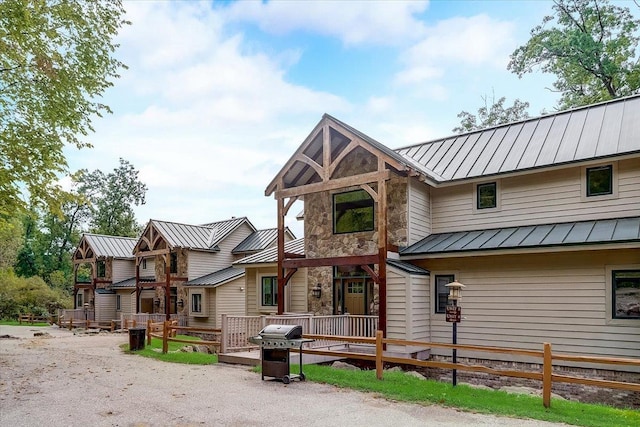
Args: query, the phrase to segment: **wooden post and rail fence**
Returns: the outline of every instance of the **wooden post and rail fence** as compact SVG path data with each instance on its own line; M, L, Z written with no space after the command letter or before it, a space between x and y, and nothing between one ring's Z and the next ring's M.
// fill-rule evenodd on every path
M502 376L537 380L542 382L542 391L543 405L548 408L551 404L551 392L553 382L562 383L569 383L640 392L640 384L606 380L581 378L553 373L553 362L558 361L611 365L625 365L640 368L640 360L634 359L566 355L552 353L552 345L544 342L542 350L529 350L470 345L437 343L384 338L382 331L377 331L375 338L305 334L304 337L319 340L331 340L351 343L375 345L375 354L366 354L354 352L303 348L302 353L307 354L324 355L371 361L375 362L377 379L382 381L384 362L389 363L425 367L487 373ZM442 348L505 354L512 356L525 356L541 359L542 372L534 372L496 369L485 366L437 361L421 360L385 355L384 349L387 345L412 346L431 348ZM290 351L299 351L297 348Z
M185 332L197 332L210 334L214 334L220 336L223 331L219 328L203 328L179 326L177 321L166 321L153 323L150 318L147 322L147 344L150 345L152 337L162 339L163 343L162 348L162 353L166 354L168 351L168 342L174 342L210 346L215 346L219 350L221 345L220 341L214 341L198 340L198 341L176 338L178 330Z

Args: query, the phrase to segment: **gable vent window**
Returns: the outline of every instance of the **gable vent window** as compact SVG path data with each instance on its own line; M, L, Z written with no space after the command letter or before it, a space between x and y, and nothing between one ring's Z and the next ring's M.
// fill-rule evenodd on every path
M587 197L606 195L612 194L613 190L613 172L611 164L610 165L595 167L586 169L587 189Z
M488 209L497 207L497 185L495 181L490 183L478 184L477 187L477 209Z

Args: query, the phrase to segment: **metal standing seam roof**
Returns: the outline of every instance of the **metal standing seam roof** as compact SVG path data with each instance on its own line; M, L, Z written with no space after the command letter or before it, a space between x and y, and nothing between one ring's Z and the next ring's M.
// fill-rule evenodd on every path
M244 270L231 267L228 267L223 269L206 275L189 281L184 284L186 286L197 286L216 287L224 284L231 280L244 276L245 272Z
M108 257L132 259L133 257L132 252L137 242L138 238L133 238L117 236L110 236L86 233L82 236L87 242L97 257Z
M227 220L200 225L193 225L170 222L166 221L152 220L151 221L171 247L177 247L206 250L216 250L219 243L227 237L238 227L245 222L254 230L256 230L246 217L228 219Z
M277 247L273 247L241 259L233 263L235 265L240 265L240 266L252 264L258 264L273 263L277 262ZM285 252L300 255L304 255L304 238L301 238L285 242Z
M272 244L277 237L277 228L273 228L271 229L257 230L246 238L232 250L233 254L259 251L266 249L271 244Z
M386 261L387 265L395 267L401 270L414 275L430 275L429 271L422 268L414 265L407 262L402 261L393 259L387 259Z
M397 153L421 166L422 172L438 181L453 181L474 178L599 158L640 152L640 95L627 97L481 130L396 149Z
M115 288L119 289L126 288L135 288L136 286L136 278L132 277L113 284L112 283L111 288ZM155 278L152 276L148 276L144 277L140 277L140 281L141 283L148 282L154 282Z
M640 242L640 217L609 219L538 225L523 226L471 231L467 231L433 234L400 251L400 256L504 249L513 249L590 244Z

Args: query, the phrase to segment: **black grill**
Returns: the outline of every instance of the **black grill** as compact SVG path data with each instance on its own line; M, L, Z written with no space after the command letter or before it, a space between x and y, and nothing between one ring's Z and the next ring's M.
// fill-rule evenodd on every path
M314 340L302 338L302 327L299 325L277 325L273 324L265 327L257 336L249 338L250 342L260 345L261 349L262 371L262 381L266 376L281 380L284 384L289 384L292 379L305 380L305 376L302 370L302 344L313 341ZM300 349L300 374L290 374L290 349L295 348Z

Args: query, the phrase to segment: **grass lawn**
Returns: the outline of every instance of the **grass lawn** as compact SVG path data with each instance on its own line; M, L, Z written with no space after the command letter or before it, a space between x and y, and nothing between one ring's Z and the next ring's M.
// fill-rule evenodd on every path
M508 393L500 391L482 390L463 385L455 387L448 383L418 379L401 372L385 372L383 381L376 380L375 370L363 371L349 371L318 365L304 365L304 373L308 380L361 391L372 392L391 400L437 405L456 408L467 411L519 418L525 418L585 426L640 427L640 411L619 409L606 406L552 399L550 409L544 408L541 397ZM291 373L299 373L299 367L292 365Z
M0 325L15 326L49 326L49 323L45 322L37 322L31 323L27 322L19 323L19 321L15 320L0 320Z
M167 362L189 364L204 365L217 363L218 359L217 355L192 352L194 353L181 352L180 349L189 344L168 341L168 353L164 354L161 352L162 348L162 340L157 338L152 338L150 346L145 344L145 349L130 352L128 343L119 346L127 353L155 359ZM179 335L176 338L194 341L194 344L201 340L195 337L183 335Z

